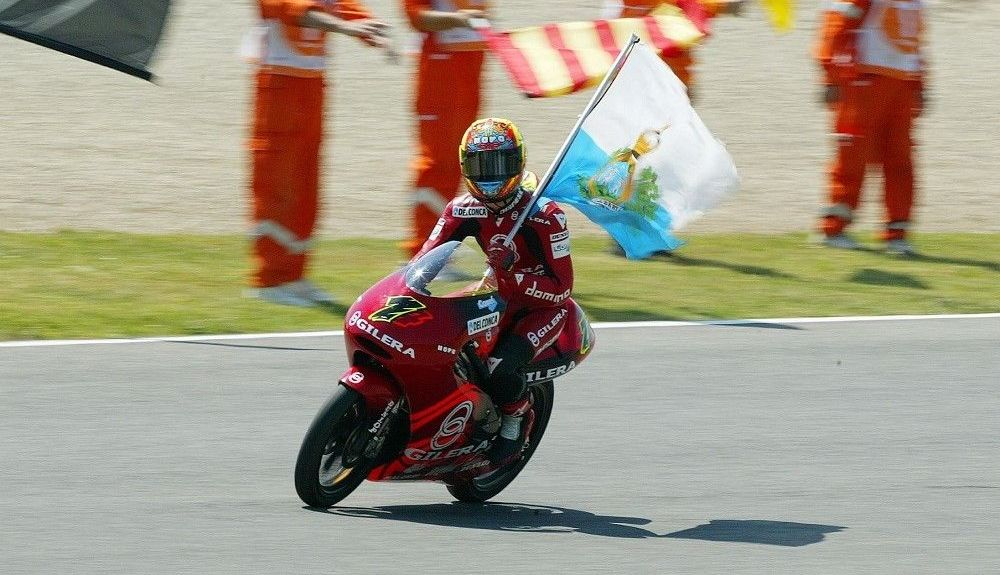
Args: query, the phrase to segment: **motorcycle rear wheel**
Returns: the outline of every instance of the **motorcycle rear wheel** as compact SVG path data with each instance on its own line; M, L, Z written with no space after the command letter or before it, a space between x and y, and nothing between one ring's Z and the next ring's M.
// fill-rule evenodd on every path
M528 444L521 459L507 466L483 476L447 486L448 491L459 501L473 503L485 502L498 494L514 480L528 462L541 440L550 418L553 406L554 390L553 382L549 380L532 385L529 390L532 396L536 419L528 440Z
M369 466L350 446L350 439L367 428L363 400L357 392L339 384L330 397L314 418L303 440L295 465L295 486L300 499L311 507L326 508L331 507L346 497L363 482L367 475Z

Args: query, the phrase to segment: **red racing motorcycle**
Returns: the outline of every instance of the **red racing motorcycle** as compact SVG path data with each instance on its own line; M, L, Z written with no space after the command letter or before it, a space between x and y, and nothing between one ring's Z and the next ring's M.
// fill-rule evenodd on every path
M456 499L467 502L484 502L501 492L527 464L545 432L553 406L553 379L575 368L590 352L596 337L584 313L574 301L570 306L571 319L555 343L537 356L524 372L536 417L520 459L497 467L485 455L499 433L500 415L482 386L488 373L485 362L504 325L505 305L491 273L475 283L449 281L442 269L452 269L462 242L447 242L381 280L360 296L347 312L344 333L350 366L310 425L300 449L295 468L295 484L298 495L309 506L327 508L343 500L365 480L417 480L442 482Z

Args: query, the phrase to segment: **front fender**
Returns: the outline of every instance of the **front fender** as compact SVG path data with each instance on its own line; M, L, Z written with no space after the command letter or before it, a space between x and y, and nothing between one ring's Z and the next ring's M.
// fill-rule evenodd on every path
M364 365L359 365L348 368L338 380L341 384L359 393L364 399L365 408L368 415L376 419L391 402L398 401L402 394L396 383L388 373L379 367Z

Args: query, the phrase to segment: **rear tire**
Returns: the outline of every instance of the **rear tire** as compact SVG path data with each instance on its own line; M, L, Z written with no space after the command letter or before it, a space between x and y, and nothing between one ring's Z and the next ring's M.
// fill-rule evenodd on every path
M295 486L300 499L309 506L321 508L331 507L346 497L365 480L370 466L353 449L348 450L349 439L357 435L355 431L365 431L366 421L363 398L357 392L339 384L331 396L317 414L304 437L295 466Z
M472 503L481 503L497 495L513 481L529 461L543 436L552 412L554 393L554 383L550 380L530 386L528 390L532 396L536 419L528 440L528 444L521 459L484 476L471 479L447 486L448 490L458 501Z

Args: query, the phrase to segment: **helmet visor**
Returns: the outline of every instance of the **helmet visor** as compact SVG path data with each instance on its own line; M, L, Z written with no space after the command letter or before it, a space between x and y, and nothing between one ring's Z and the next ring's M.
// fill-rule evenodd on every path
M521 174L522 165L520 151L515 149L507 150L492 150L468 153L465 157L462 167L465 177L473 181L494 181L510 179Z

